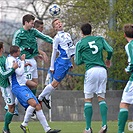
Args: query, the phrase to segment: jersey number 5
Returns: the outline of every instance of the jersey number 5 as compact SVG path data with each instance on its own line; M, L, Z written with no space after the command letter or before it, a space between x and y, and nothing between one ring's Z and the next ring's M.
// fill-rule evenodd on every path
M95 44L95 41L91 41L93 42L88 42L89 46L92 50L92 54L96 54L98 52L98 48Z

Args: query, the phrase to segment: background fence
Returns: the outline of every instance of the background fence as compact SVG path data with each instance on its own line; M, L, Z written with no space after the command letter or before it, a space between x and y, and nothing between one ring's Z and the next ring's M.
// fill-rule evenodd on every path
M54 121L83 121L84 119L84 96L82 91L60 90L55 90L53 94L52 93L51 102L52 108L50 112L45 106L45 104L43 104L43 110L47 118L47 120ZM106 95L106 99L108 106L108 120L117 120L117 118L119 110L119 104L121 99L122 91L120 90L108 90ZM92 119L96 121L97 121L101 120L99 112L99 108L96 96L95 97L93 100L93 115ZM4 113L5 115L4 106L5 104L1 95L0 96L0 121L3 121L4 119ZM23 107L20 104L19 107L19 116L14 116L13 119L15 121L22 121L25 112ZM127 119L132 120L133 118L133 110L132 105L129 110L129 118ZM49 116L51 111L51 119ZM42 91L38 91L38 95L40 92Z

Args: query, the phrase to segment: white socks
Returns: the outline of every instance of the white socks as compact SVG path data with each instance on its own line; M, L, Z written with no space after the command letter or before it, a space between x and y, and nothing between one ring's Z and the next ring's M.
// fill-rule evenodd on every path
M32 112L36 109L35 108L29 105L27 109L26 110L23 123L22 124L23 126L27 126L32 114L34 113Z
M45 116L42 110L38 110L40 111L36 111L36 114L38 119L43 127L45 131L46 132L50 130L51 128L49 126Z
M36 113L37 117L43 127L45 131L46 132L50 130L51 129L50 126L49 126L45 116L42 110L42 109L38 111L36 111ZM32 112L36 109L34 107L30 106L26 109L25 117L24 115L24 120L22 124L24 126L28 126L28 123L30 119L32 114L34 113Z
M48 101L49 99L49 97L52 91L56 89L50 84L48 84L41 93L38 97L38 100L41 101L43 101L41 100L45 97ZM46 98L46 96L47 96L47 97Z

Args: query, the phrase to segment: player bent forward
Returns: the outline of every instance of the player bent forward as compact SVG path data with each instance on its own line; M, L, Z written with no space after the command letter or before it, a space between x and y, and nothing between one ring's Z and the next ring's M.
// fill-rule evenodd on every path
M59 130L52 130L48 124L44 114L43 113L42 108L41 110L41 105L39 103L37 99L30 89L26 86L26 78L24 73L25 71L24 66L25 68L25 54L22 55L20 61L18 58L20 55L20 50L18 46L11 46L10 49L10 55L12 55L8 57L6 61L6 65L7 69L9 69L11 65L12 67L13 62L18 62L19 66L19 68L17 68L10 78L10 80L12 87L12 91L13 93L17 98L21 105L25 108L27 108L26 111L24 118L24 120L20 127L24 132L25 133L29 133L28 124L29 121L34 110L36 111L36 114L38 119L42 125L46 133L57 133L61 131Z

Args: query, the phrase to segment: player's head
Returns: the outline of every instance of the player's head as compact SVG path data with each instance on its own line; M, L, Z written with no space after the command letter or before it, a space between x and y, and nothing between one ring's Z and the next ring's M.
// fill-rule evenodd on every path
M39 20L35 20L34 24L34 28L35 28L41 32L43 31L44 27L43 23L44 25L43 21Z
M4 48L4 47L3 44L4 46L3 42L0 42L0 52L3 52Z
M125 24L123 28L125 36L125 37L132 38L133 38L133 24Z
M26 29L30 29L34 26L34 22L35 18L34 16L30 14L27 14L23 16L22 20L23 26L25 26Z
M0 42L0 49L3 48L3 42Z
M20 55L20 48L17 46L14 45L10 47L10 55L14 56L15 57L21 56Z
M53 28L57 31L62 31L63 29L63 25L60 19L57 18L53 20L52 23Z
M83 35L87 35L91 34L92 28L90 24L88 23L86 23L81 26L81 30Z

